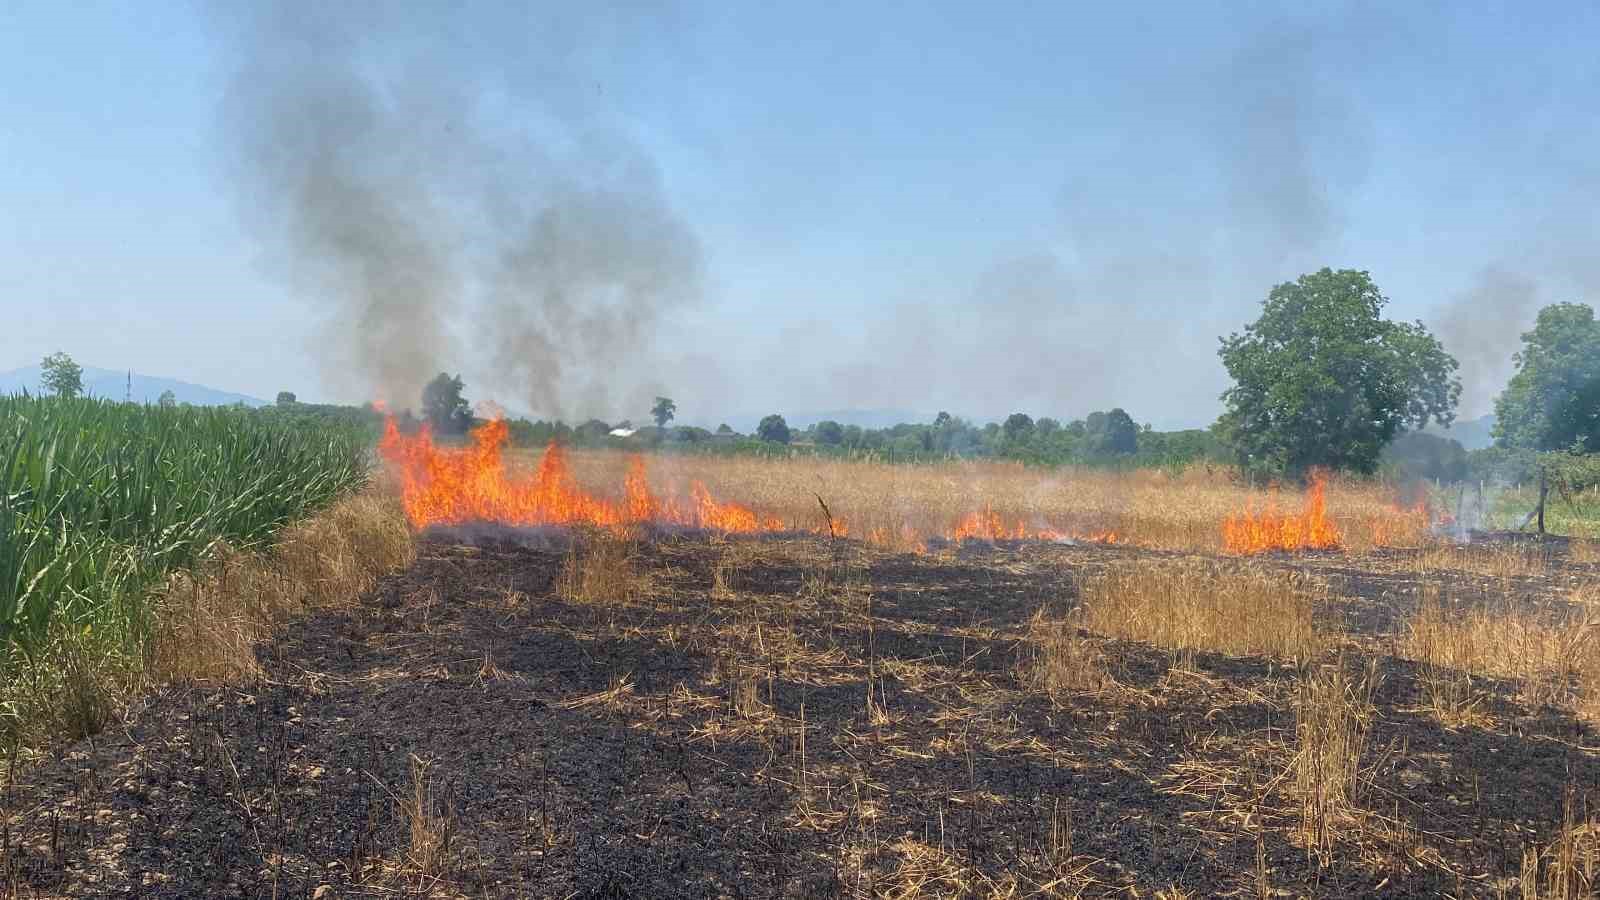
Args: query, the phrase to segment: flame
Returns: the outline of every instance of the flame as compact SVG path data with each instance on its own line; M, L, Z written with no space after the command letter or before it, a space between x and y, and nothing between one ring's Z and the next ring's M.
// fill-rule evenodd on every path
M582 525L617 528L646 523L675 525L732 533L755 533L801 530L830 535L827 522L796 529L778 517L735 502L717 500L701 482L692 482L684 502L652 492L643 456L630 457L620 499L612 500L589 493L579 486L570 468L565 448L553 442L547 446L537 466L526 474L509 471L502 454L509 441L509 428L503 420L494 419L473 430L468 447L438 447L425 424L416 435L401 434L394 416L389 415L378 446L380 455L398 475L404 509L413 527L488 522L517 526ZM1077 541L1116 544L1118 535L1110 531L1080 534L1047 528L1035 530L1021 520L1009 521L989 505L960 519L940 537L949 542L1014 540ZM931 536L904 524L897 530L878 525L865 534L867 542L880 547L926 553ZM847 537L851 530L843 518L833 517L831 535Z
M1337 526L1327 517L1325 497L1327 474L1320 470L1312 473L1312 482L1307 492L1303 509L1299 514L1281 514L1272 506L1258 513L1251 505L1241 514L1227 517L1223 523L1224 548L1228 553L1253 554L1275 549L1292 550L1339 548L1342 538Z
M426 426L415 436L401 435L393 417L388 418L379 446L380 454L400 476L402 501L408 518L415 527L481 521L521 526L583 524L610 527L641 523L666 523L730 532L783 531L783 521L736 503L716 501L702 483L691 485L692 503L684 508L651 492L643 458L635 455L629 462L621 503L584 492L571 472L563 446L553 442L546 448L538 466L530 474L521 476L508 472L501 456L510 434L504 420L491 420L473 431L471 445L462 449L436 447Z
M946 539L957 543L967 540L995 541L1000 540L1035 540L1055 542L1080 542L1114 544L1119 541L1116 531L1077 533L1050 528L1032 529L1020 518L1009 523L991 507L986 505L983 509L969 514L958 522L954 528L946 535Z
M472 445L461 449L439 448L433 444L431 432L425 425L415 437L403 436L392 417L388 418L378 451L400 474L403 505L413 525L454 524L475 521L490 521L516 525L592 523L598 525L619 524L625 516L617 506L580 491L568 468L562 447L552 444L531 476L519 477L506 473L501 454L510 434L503 420L489 421L472 432Z
M1037 539L1058 542L1096 543L1111 545L1119 543L1119 533L1113 530L1109 531L1078 533L1069 533L1047 530L1035 533Z
M732 502L722 503L712 498L703 484L695 482L690 489L694 503L694 523L700 527L729 532L754 532L783 530L784 524L776 516L760 515L750 508Z
M983 510L971 513L960 521L951 533L951 539L958 542L972 538L989 541L1002 540L1019 540L1026 537L1026 527L1019 521L1014 526L1008 527L1001 516L990 507L986 505Z
M1435 526L1447 528L1454 524L1454 516L1441 512L1436 521L1428 497L1425 493L1408 506L1399 500L1390 503L1387 516L1375 519L1371 525L1372 542L1379 546L1416 546Z

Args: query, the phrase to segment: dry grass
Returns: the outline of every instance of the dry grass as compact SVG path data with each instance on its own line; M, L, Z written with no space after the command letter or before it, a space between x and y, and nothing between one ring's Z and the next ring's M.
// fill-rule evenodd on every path
M1025 640L1026 649L1019 666L1019 676L1023 682L1057 699L1072 693L1101 691L1112 683L1102 652L1080 630L1077 624L1070 620L1047 617L1042 608L1030 620Z
M797 455L791 458L649 455L648 480L656 493L686 501L692 483L703 482L718 499L738 501L773 514L795 529L826 530L826 520L815 498L818 493L849 536L901 551L919 550L924 536L948 536L966 515L990 509L1008 523L1085 535L1114 532L1119 542L1154 548L1198 552L1221 550L1221 521L1248 508L1298 509L1302 501L1299 487L1253 487L1227 467L1197 465L1183 471L1143 470L1120 472L1074 467L1043 469L1005 461L956 461L925 465L903 465ZM1328 486L1328 510L1345 536L1346 548L1359 552L1375 546L1421 546L1428 538L1427 515L1397 505L1391 490L1374 482L1335 477ZM620 492L630 455L602 450L572 451L567 454L576 478L588 489L614 497ZM533 466L541 451L521 450L511 456L512 465Z
M37 695L39 708L48 708L54 712L53 731L72 741L97 734L110 722L116 711L116 700L131 681L133 673L112 651L92 639L92 635L67 633L59 636L52 645L56 665L50 668L56 679L45 679L46 692Z
M1569 543L1568 555L1571 562L1579 564L1593 564L1600 563L1600 540L1585 538L1575 538Z
M998 900L1023 896L1021 883L1014 875L1004 875L995 879L974 871L968 860L958 851L931 845L906 837L883 846L878 852L887 857L893 867L887 876L870 885L870 892L858 890L858 894L893 900L922 900L929 898L971 897ZM1039 891L1034 896L1068 896L1065 892Z
M1510 606L1495 610L1476 608L1462 612L1449 608L1438 585L1425 585L1417 611L1406 621L1399 643L1400 653L1422 664L1424 695L1429 708L1441 722L1451 726L1477 721L1477 695L1471 684L1472 675L1516 680L1519 697L1528 707L1559 706L1586 713L1600 687L1600 620L1576 611L1555 613Z
M635 561L637 549L631 537L600 530L587 533L584 540L574 544L567 554L557 581L557 595L571 603L598 604L623 604L633 602L648 591L648 580Z
M1352 675L1342 658L1337 662L1306 673L1300 680L1295 705L1296 718L1295 754L1291 768L1295 794L1300 802L1300 836L1305 846L1315 851L1324 864L1331 858L1339 831L1348 823L1357 820L1367 771L1362 764L1374 709L1372 699L1377 682L1375 658L1363 676Z
M1520 883L1522 900L1581 900L1595 897L1600 890L1600 822L1592 820L1580 823L1576 819L1576 805L1570 785L1563 806L1563 822L1557 837L1547 845L1529 847L1524 850Z
M1187 560L1142 560L1119 565L1103 574L1089 577L1082 585L1082 622L1090 631L1182 651L1212 651L1234 655L1264 655L1304 661L1319 653L1328 642L1313 626L1313 608L1326 589L1305 575L1191 558Z
M430 773L431 761L412 755L410 759L411 791L399 803L408 827L409 842L407 861L412 871L426 878L436 878L448 874L455 830L453 816L448 804L441 801L436 795L436 787Z
M1416 572L1424 575L1445 572L1462 572L1497 578L1540 576L1548 572L1553 562L1551 551L1541 545L1532 543L1497 542L1489 544L1447 544L1429 548L1415 557L1413 565Z
M350 602L372 588L381 575L409 564L414 555L413 541L396 498L384 490L375 489L340 501L314 517L286 528L270 552L247 555L221 550L212 564L197 572L174 574L156 607L158 627L150 651L149 676L158 681L194 679L231 679L255 674L258 670L254 647L286 616L311 608Z

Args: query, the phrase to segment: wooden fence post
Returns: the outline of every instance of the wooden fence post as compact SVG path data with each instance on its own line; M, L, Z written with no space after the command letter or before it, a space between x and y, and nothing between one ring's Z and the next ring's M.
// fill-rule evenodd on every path
M1540 471L1539 498L1537 509L1537 520L1538 534L1545 535L1545 507L1548 490L1546 471L1541 464Z

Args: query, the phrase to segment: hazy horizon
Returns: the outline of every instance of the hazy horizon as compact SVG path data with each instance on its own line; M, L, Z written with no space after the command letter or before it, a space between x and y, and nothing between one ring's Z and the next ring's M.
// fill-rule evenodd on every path
M574 9L474 3L452 13L366 4L237 7L177 2L138 7L17 2L0 11L0 161L0 290L14 326L0 333L0 372L63 349L84 365L146 372L267 399L286 389L309 401L404 397L438 370L461 373L472 397L541 415L643 420L656 393L674 397L685 420L766 410L941 409L995 419L1014 409L1065 420L1117 405L1161 429L1209 425L1228 381L1216 355L1218 337L1243 328L1273 285L1325 266L1370 270L1398 320L1422 319L1462 362L1462 420L1485 414L1539 305L1599 300L1600 168L1600 63L1585 46L1600 12L1579 4L1491 10L1339 4L1290 9L1155 7L1123 12L1021 7L728 8L696 3Z

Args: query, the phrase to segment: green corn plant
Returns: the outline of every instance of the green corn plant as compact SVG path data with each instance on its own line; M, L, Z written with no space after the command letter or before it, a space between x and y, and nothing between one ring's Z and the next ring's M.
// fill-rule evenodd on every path
M14 650L29 657L56 623L130 633L139 629L146 596L170 572L198 563L221 542L244 548L261 546L284 526L364 482L368 467L368 437L351 426L286 420L236 408L159 408L88 399L64 400L23 396L0 397L0 658Z

